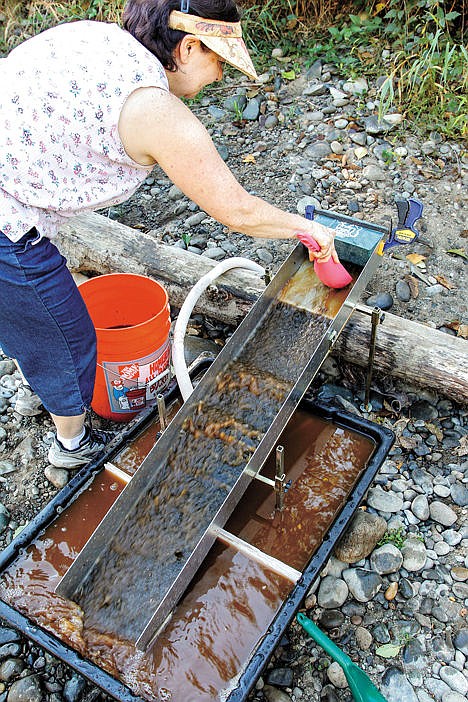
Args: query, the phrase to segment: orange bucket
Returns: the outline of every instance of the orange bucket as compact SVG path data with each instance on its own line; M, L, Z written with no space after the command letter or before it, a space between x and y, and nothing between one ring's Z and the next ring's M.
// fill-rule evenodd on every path
M101 417L123 422L129 421L141 410L156 399L158 393L167 386L169 379L170 346L169 335L171 320L167 293L163 286L151 279L140 275L115 273L91 278L80 285L79 289L94 325L97 336L97 366L92 408Z

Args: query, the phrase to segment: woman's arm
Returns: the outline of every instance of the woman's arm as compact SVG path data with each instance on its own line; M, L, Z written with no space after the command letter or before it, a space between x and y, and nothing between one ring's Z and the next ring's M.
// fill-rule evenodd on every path
M277 238L290 238L298 231L309 232L322 248L314 257L324 261L331 255L336 258L333 241L334 233L316 222L307 220L299 215L283 211L248 193L239 183L219 155L208 132L201 123L179 99L170 93L157 88L144 88L134 92L127 100L122 110L119 125L119 133L127 154L137 162L144 165L158 163L174 184L213 218L232 229L254 237Z

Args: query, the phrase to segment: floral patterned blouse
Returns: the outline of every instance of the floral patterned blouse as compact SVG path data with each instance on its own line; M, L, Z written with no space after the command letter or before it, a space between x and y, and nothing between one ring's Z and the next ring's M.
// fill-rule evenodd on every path
M144 180L152 168L137 164L125 152L118 133L118 121L122 107L128 96L139 87L153 86L168 90L167 78L160 62L132 36L117 25L86 21L79 21L55 27L23 43L0 62L0 228L12 241L17 241L34 225L42 236L53 237L63 220L82 211L103 208L127 200Z

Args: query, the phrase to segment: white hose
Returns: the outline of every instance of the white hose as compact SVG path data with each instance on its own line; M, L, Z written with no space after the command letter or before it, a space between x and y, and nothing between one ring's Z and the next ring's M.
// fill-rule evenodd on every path
M187 325L193 309L202 293L213 283L215 279L227 271L236 268L245 268L261 275L265 274L264 268L254 262L242 257L234 257L225 260L219 263L196 283L187 296L182 306L174 328L174 332L172 356L172 361L179 388L184 402L191 395L193 388L185 360L184 349L184 341Z

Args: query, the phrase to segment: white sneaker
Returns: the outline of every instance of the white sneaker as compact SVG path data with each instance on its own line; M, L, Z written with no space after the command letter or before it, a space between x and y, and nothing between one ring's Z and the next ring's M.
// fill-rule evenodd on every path
M61 444L59 440L55 437L48 453L48 459L52 466L69 469L73 469L85 465L99 456L104 451L106 447L116 435L115 432L87 429L77 449L72 450L68 450Z

